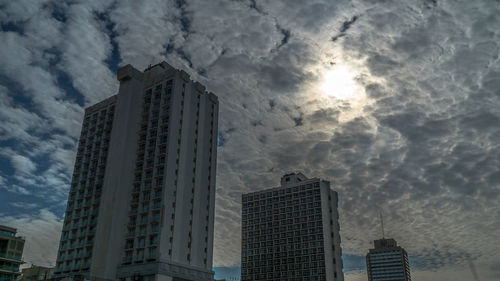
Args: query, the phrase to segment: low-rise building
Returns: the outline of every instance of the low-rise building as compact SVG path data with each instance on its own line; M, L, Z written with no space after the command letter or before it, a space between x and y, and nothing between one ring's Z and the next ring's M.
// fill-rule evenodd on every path
M22 259L22 255L25 241L24 238L20 237L16 235L17 229L1 225L0 226L0 281L14 281L21 273L19 270L19 266L23 263Z
M49 267L37 266L33 265L29 268L26 268L22 269L22 276L21 281L45 281L50 279L53 272L54 272L54 268Z

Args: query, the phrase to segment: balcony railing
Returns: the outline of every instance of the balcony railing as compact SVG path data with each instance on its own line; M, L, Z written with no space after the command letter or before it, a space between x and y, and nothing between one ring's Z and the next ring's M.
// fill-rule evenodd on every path
M0 265L0 269L3 270L15 272L19 272L19 267L13 266Z
M15 256L11 254L0 253L0 257L9 259L14 260L21 262L22 262L22 258L19 256Z

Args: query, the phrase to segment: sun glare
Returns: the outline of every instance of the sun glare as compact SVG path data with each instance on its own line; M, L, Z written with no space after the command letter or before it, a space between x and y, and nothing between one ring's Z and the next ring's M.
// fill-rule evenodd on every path
M326 96L332 97L336 99L341 100L356 99L358 96L360 88L355 79L356 77L355 72L350 69L346 66L340 65L335 65L330 69L325 72L320 88Z
M355 62L351 63L347 63L337 60L335 63L329 62L325 65L321 65L317 70L320 75L320 81L314 89L315 93L314 97L320 102L319 107L330 107L339 109L339 122L346 122L360 116L364 115L364 110L365 106L371 104L372 100L367 97L364 86L360 80L360 77L368 78L361 73L365 73L362 65Z

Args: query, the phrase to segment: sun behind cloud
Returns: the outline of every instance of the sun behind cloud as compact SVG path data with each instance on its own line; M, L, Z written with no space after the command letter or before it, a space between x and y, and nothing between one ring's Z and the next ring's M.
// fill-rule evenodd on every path
M328 69L323 75L323 79L320 88L325 95L340 100L345 100L356 99L360 98L361 88L356 81L356 72L344 64L340 65L338 64Z
M335 108L340 110L339 122L343 123L357 117L365 115L364 111L364 107L372 102L367 96L365 91L365 87L359 77L367 77L365 66L359 62L348 62L341 60L337 60L334 62L324 62L316 68L319 78L314 88L316 93L311 96L316 99L321 103L317 105L321 108Z

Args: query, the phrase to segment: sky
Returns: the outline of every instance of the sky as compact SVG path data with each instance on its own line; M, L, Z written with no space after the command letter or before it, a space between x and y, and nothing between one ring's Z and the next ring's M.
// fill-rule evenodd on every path
M27 239L23 260L40 265L54 265L84 108L117 93L116 70L129 63L139 69L164 61L187 72L220 98L214 264L219 278L239 274L241 193L278 186L281 175L293 171L328 180L339 195L340 224L346 281L366 280L364 257L372 245L372 241L381 237L379 213L384 217L385 236L393 238L409 253L413 281L473 280L474 268L480 281L500 280L500 63L500 1L390 0L229 1L209 0L145 1L123 0L118 1L0 0L0 223L15 227Z

